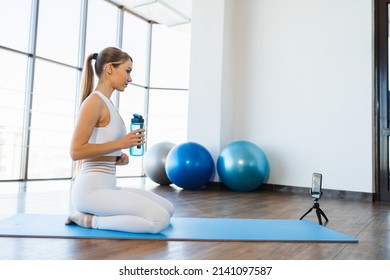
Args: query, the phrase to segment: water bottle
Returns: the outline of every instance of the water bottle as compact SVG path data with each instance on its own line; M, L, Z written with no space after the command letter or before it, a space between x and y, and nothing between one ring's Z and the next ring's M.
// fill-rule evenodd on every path
M141 129L144 128L144 120L142 116L142 115L137 114L133 114L133 118L131 120L130 130L133 131L137 129ZM130 155L135 156L142 156L144 153L144 145L137 145L139 146L134 146L130 148Z

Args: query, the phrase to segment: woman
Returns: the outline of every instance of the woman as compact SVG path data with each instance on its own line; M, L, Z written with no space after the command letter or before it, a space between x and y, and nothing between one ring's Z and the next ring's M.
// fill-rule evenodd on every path
M125 165L129 163L128 155L120 151L130 147L144 144L143 128L126 134L125 124L110 100L113 90L123 92L129 83L132 82L131 75L133 60L128 54L116 48L111 47L103 50L98 54L89 55L85 63L82 91L81 105L71 144L70 152L72 160L81 161L81 169L74 182L71 193L71 198L73 206L78 212L69 216L66 224L76 224L82 227L142 233L158 233L168 226L174 210L172 203L165 199L151 192L135 188L119 188L116 184L116 165ZM91 61L95 61L94 66L96 75L99 79L96 89L92 92L94 74Z

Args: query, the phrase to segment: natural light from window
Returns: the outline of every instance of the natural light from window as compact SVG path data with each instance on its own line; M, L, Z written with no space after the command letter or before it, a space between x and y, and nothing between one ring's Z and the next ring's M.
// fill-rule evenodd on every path
M1 101L0 112L0 180L41 179L70 178L72 174L72 162L69 155L69 146L78 107L78 92L80 81L82 64L80 58L109 46L118 46L131 55L134 61L133 84L122 93L114 93L113 100L123 118L128 130L133 112L143 114L147 122L147 135L149 147L161 141L170 141L178 144L185 141L187 136L187 112L189 76L190 33L146 22L104 0L88 0L88 11L83 10L82 0L40 0L36 34L30 20L35 18L33 11L35 1L27 0L10 1L0 0L0 94ZM118 176L143 176L142 158L134 158L128 167L118 168ZM36 57L32 52L31 38L36 38ZM87 11L86 30L81 29ZM80 47L85 40L85 53L80 53ZM122 12L123 25L118 21Z

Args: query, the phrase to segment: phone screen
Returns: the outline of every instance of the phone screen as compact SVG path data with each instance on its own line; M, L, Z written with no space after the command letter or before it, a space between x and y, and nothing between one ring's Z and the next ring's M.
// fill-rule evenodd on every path
M313 173L312 180L312 196L315 197L319 198L320 194L321 196L322 186L322 175L318 173Z

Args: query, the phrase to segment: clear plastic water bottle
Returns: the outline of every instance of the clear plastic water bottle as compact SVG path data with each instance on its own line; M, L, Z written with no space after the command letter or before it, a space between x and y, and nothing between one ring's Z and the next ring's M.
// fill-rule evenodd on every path
M135 130L144 128L144 120L142 116L142 115L137 114L133 114L133 118L131 120L130 130L133 131ZM144 145L137 145L139 146L134 146L130 148L130 155L135 156L142 156L144 153Z

